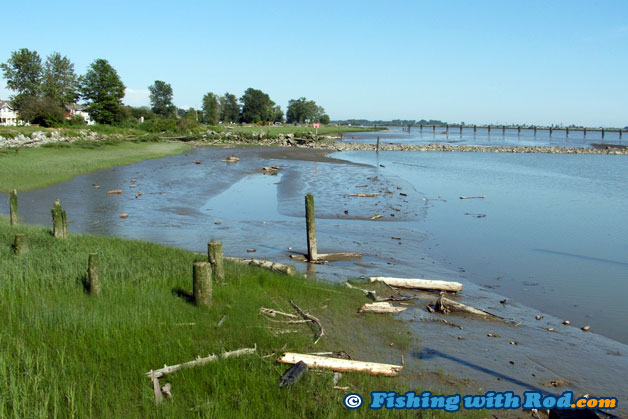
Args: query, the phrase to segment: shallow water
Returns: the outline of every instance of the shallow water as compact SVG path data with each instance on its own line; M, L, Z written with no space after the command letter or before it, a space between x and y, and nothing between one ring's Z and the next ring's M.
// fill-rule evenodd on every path
M350 133L344 136L344 142L368 143L375 144L379 136L381 144L411 144L415 145L438 144L496 146L555 146L585 148L591 147L592 144L613 144L628 145L628 133L624 133L620 139L618 132L606 132L603 139L600 131L587 131L586 139L583 131L570 131L568 137L564 129L553 130L551 137L548 130L538 130L535 136L533 130L522 129L520 133L515 129L507 129L503 133L501 127L492 127L490 134L487 128L480 128L474 133L473 128L463 128L462 135L458 127L451 127L447 132L445 127L436 127L435 132L431 127L424 127L422 132L419 127L412 127L408 133L407 128L397 127L390 127L385 131Z
M431 293L420 296L420 304L403 314L425 344L407 362L438 370L443 369L491 383L491 389L532 389L559 377L569 383L569 389L606 395L619 391L617 377L628 375L627 332L628 310L624 302L628 289L628 191L628 170L625 156L480 153L344 152L331 155L346 162L324 159L318 150L196 148L185 154L123 166L76 177L71 181L38 190L20 193L20 215L26 223L50 224L50 204L59 197L68 214L70 232L119 236L164 243L204 253L209 240L223 240L225 255L264 258L296 264L298 269L334 281L345 281L348 277L384 275L456 280L465 283L462 301L514 320L520 327L453 317L464 330L432 322L433 317L421 308L436 297ZM315 195L319 252L358 251L364 255L361 259L313 266L293 262L287 255L306 252L303 196L308 192ZM282 167L276 175L263 174L260 168L274 164ZM380 193L376 198L348 197L352 193ZM222 162L230 153L239 156L240 162L233 164ZM485 199L459 200L461 196L486 195ZM123 189L123 195L106 195L110 189ZM579 326L589 324L593 333L580 332ZM8 213L8 202L1 200L0 211ZM569 319L574 327L560 325L562 319ZM487 333L500 334L500 339L486 338ZM376 221L368 219L377 213L384 216ZM537 313L543 313L543 321L533 320ZM624 385L620 395L628 395L628 385Z

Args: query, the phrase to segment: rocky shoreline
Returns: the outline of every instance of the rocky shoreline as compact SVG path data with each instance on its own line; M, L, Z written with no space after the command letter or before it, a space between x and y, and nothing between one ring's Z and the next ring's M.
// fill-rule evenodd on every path
M314 133L307 133L298 138L293 134L280 134L274 138L266 137L262 131L253 135L247 135L231 132L217 133L212 130L205 133L188 137L183 136L176 139L198 146L215 145L242 146L260 146L291 147L317 149L336 151L375 151L378 147L374 144L343 142L339 137L323 136L315 137ZM628 147L609 144L601 144L596 147L586 148L551 146L489 146L467 145L433 144L418 145L408 144L381 144L378 150L385 151L444 152L474 152L519 153L570 154L593 154L628 155ZM35 131L29 136L21 133L13 137L6 137L0 136L0 148L36 147L51 143L71 143L78 140L87 141L102 141L112 136L102 135L89 130L82 130L77 132L77 136L66 136L57 131Z

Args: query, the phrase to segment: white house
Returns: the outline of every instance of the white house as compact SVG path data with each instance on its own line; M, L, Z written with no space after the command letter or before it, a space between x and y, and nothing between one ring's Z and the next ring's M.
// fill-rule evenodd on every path
M66 119L69 119L74 116L78 116L82 117L87 125L93 125L96 123L91 118L89 114L86 110L85 106L77 104L73 104L66 107L67 110L66 115Z
M0 98L0 125L11 126L17 126L17 121L18 115L12 107L10 101L2 100Z

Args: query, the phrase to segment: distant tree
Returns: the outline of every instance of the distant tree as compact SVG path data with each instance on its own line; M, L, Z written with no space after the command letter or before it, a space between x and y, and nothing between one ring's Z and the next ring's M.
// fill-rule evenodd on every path
M264 121L274 121L274 112L273 108L275 104L266 93L256 89L248 88L240 99L242 106L241 120L246 123L255 123Z
M227 92L219 99L219 105L220 112L219 119L225 123L238 122L240 114L240 105L238 104L236 96Z
M59 102L55 99L47 97L41 98L29 96L29 97L22 101L20 113L20 118L33 124L38 124L44 127L53 127L61 125L65 122L65 113Z
M210 125L217 125L219 121L219 108L218 97L214 93L208 92L203 98L202 104L204 116L204 122Z
M284 114L279 105L277 105L273 107L273 122L277 122L282 123L284 122Z
M23 102L29 98L34 98L39 97L41 90L43 68L41 63L41 59L38 53L25 48L12 52L11 56L7 62L0 65L3 71L4 78L7 80L7 87L18 94L11 97L13 105L16 109L21 109Z
M156 80L153 85L149 86L151 107L154 113L166 117L175 115L176 109L172 102L173 96L173 90L170 84L163 82L165 81Z
M103 124L111 124L121 122L125 116L125 112L122 105L122 100L125 94L125 86L119 77L115 69L105 59L96 59L90 66L85 75L79 78L81 89L81 96L88 102L88 111L91 117L97 122Z
M288 123L318 122L320 118L325 112L323 108L317 105L315 101L306 99L304 96L296 100L292 99L289 103L286 114Z
M330 119L329 115L325 114L321 115L321 116L319 120L321 124L328 125L330 123Z
M79 96L78 89L78 80L74 70L74 66L68 58L55 51L54 53L47 57L44 68L42 89L44 97L55 101L62 106L72 104L77 101Z

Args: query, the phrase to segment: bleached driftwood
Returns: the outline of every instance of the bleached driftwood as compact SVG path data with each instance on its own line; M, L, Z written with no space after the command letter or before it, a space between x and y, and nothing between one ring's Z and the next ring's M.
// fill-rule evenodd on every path
M466 305L449 299L441 295L438 299L434 304L437 311L441 312L446 314L452 312L461 312L475 315L486 318L491 318L502 319L502 318L491 313Z
M315 317L310 314L303 311L294 301L290 300L291 305L295 308L295 309L304 319L309 320L315 323L319 327L319 331L318 335L315 340L314 343L315 345L325 334L325 333L321 323L319 319Z
M111 190L107 191L107 194L110 195L122 195L123 193L123 191L119 189L115 189L117 190Z
M383 218L383 215L381 214L376 214L370 217L371 220L375 220L381 218Z
M361 313L363 312L380 313L398 313L406 310L408 308L402 307L397 307L393 306L390 302L376 302L372 303L368 303L364 305L357 311Z
M294 266L265 260L249 259L230 257L224 257L225 260L227 260L242 264L259 267L273 271L283 273L287 275L293 275L296 273L296 269Z
M458 292L462 291L463 287L462 283L449 281L418 279L386 277L369 277L369 282L381 281L388 285L400 288L447 291L450 292Z
M379 195L379 193L351 193L347 195L350 197L378 197Z
M260 314L264 314L272 317L276 317L278 315L284 316L286 317L298 319L299 317L296 315L279 311L276 310L263 307L259 307L261 308L259 310Z
M195 360L184 363L171 366L164 365L161 369L149 371L146 375L152 379L157 379L167 374L169 374L185 368L188 368L206 364L217 360L222 359L256 353L256 345L252 348L244 348L216 355L212 354L204 358L199 357Z
M403 367L398 365L376 363L342 359L319 356L286 352L277 360L282 363L295 364L302 360L309 368L314 368L329 369L338 372L365 372L373 375L396 376Z

